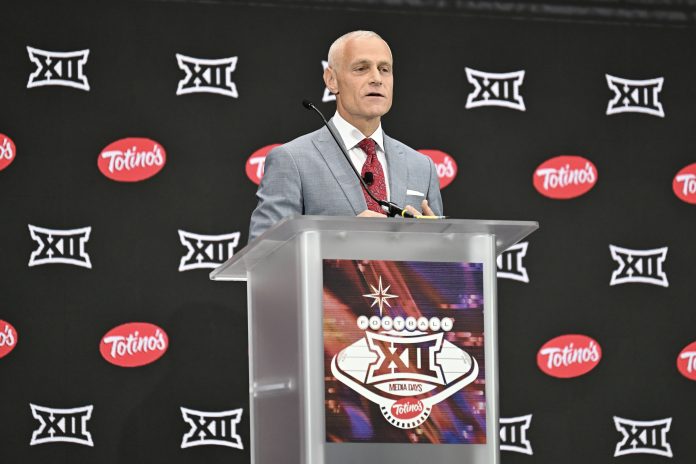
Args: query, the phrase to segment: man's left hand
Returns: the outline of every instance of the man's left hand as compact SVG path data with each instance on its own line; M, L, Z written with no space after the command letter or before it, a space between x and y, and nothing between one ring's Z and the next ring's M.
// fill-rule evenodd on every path
M425 216L436 216L428 204L428 201L424 199L421 204L422 213L417 210L413 207L407 204L404 209L415 217L422 215Z

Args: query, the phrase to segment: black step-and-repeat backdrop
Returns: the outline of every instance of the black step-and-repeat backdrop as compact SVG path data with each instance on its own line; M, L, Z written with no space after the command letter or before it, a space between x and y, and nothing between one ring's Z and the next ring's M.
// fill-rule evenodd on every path
M317 128L317 119L299 105L307 97L329 113L335 108L320 79L329 43L341 33L360 28L377 30L390 42L395 58L395 105L383 122L384 131L435 158L441 177L446 214L452 217L539 220L542 229L499 259L502 462L695 462L696 444L691 436L696 418L696 313L693 277L696 223L696 79L694 30L486 19L456 16L211 4L121 2L98 7L89 3L11 2L3 6L0 87L0 449L2 462L123 463L246 463L249 459L245 286L210 282L208 272L245 246L256 186L268 147Z

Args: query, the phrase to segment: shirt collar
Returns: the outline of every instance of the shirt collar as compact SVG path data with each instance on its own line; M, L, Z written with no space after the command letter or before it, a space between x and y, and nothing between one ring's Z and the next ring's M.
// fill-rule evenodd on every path
M346 148L350 150L355 147L358 143L362 141L365 137L360 131L340 116L337 110L332 119L332 121L340 136ZM378 147L384 152L384 139L381 124L378 127L370 137L374 140Z

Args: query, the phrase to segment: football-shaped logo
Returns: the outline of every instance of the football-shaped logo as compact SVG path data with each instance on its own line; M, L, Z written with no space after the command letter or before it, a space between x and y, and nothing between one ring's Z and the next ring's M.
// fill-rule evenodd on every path
M593 188L597 181L598 177L597 169L593 163L587 159L579 156L572 156L565 155L552 158L541 164L535 171L533 177L533 184L535 188L541 195L554 199L571 199L583 195Z
M0 320L0 358L7 356L16 346L18 342L18 335L16 330L10 323Z
M100 345L100 351L104 359L112 364L122 367L138 367L152 363L164 355L168 348L169 340L164 330L154 324L138 322L132 322L115 327L103 336Z
M597 341L585 335L570 334L558 336L547 342L542 346L537 355L537 362L539 369L550 376L558 378L571 378L580 376L589 372L599 364L602 356L601 348Z
M245 168L247 176L251 181L258 185L263 177L265 161L266 155L274 148L281 145L276 143L264 146L253 152L247 160Z
M103 149L98 158L97 164L100 172L110 179L119 182L139 182L154 176L163 168L166 162L166 153L163 147L157 142L147 138L125 138L114 142Z
M453 157L446 153L440 150L430 149L420 149L419 152L424 154L432 159L436 167L440 183L440 188L442 189L449 185L453 181L457 174L457 164Z
M9 137L5 135L0 133L0 172L6 168L14 161L16 154L16 148L14 143Z
M687 203L696 204L696 162L685 167L678 172L673 180L673 191L678 198Z

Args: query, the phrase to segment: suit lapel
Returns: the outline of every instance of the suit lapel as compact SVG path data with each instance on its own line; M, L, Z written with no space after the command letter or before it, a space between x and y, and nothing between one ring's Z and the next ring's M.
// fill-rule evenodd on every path
M360 185L349 163L341 152L333 138L325 127L323 130L319 132L319 136L313 139L313 143L324 159L336 180L346 196L356 215L368 208ZM335 134L338 134L332 123L328 122Z
M405 201L407 188L406 181L408 174L408 169L404 153L398 147L394 141L385 134L384 137L385 152L388 168L390 191L390 200L401 207L406 206L402 203ZM411 205L417 208L419 205Z

